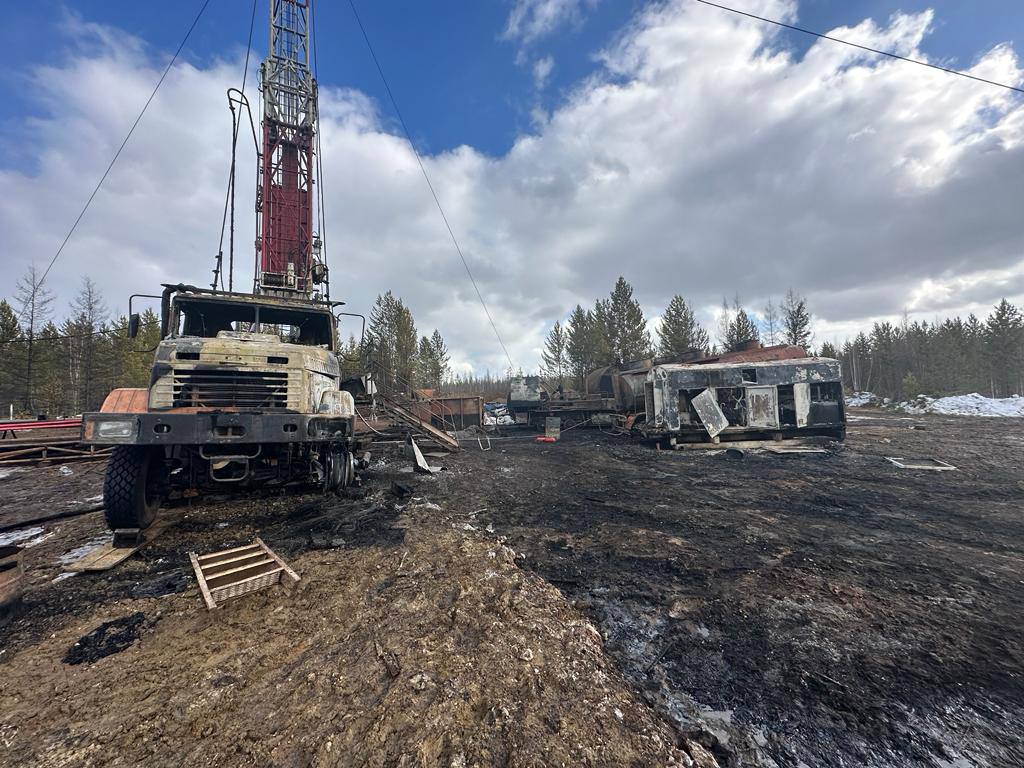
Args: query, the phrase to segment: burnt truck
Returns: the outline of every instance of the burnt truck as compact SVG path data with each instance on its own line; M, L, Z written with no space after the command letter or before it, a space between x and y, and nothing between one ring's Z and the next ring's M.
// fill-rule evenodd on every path
M99 411L82 415L82 442L113 447L104 482L105 519L111 528L145 528L152 523L162 502L170 495L191 496L211 488L311 484L327 490L344 488L356 479L355 407L352 395L340 387L337 322L333 309L339 304L303 297L281 297L226 292L183 285L165 285L161 298L160 340L156 347L148 388L113 390ZM129 336L137 337L139 316L130 316Z

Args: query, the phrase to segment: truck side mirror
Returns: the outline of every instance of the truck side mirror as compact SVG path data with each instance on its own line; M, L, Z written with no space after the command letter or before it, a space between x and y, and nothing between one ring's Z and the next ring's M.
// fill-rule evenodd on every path
M128 329L128 337L133 339L138 336L140 325L140 316L138 313L134 313L129 316Z

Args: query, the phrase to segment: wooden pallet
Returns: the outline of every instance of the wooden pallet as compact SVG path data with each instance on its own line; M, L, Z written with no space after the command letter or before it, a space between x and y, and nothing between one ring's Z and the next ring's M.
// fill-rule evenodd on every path
M207 608L212 610L218 607L218 603L279 583L286 577L295 582L300 580L299 575L257 537L253 544L203 555L189 554Z
M72 564L66 566L65 570L76 572L101 572L113 568L150 543L170 526L180 520L180 515L162 515L147 529L119 529L114 531L111 543L99 546L88 552Z

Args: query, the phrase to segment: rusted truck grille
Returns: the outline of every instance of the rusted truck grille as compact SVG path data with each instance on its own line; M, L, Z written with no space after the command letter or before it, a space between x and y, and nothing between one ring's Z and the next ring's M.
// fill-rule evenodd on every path
M173 374L173 407L235 408L244 409L282 409L287 407L288 383L287 372L203 369L175 370Z

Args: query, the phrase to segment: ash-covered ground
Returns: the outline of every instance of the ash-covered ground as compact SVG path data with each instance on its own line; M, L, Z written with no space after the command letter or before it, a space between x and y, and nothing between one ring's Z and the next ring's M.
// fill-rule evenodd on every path
M1024 431L1018 419L908 417L857 409L847 443L822 455L661 452L621 437L576 429L552 446L519 434L441 461L448 472L414 477L401 457L373 466L362 490L342 499L308 495L201 504L134 558L105 574L62 577L62 560L104 535L99 514L45 524L27 549L30 589L20 610L0 628L0 763L47 765L445 765L711 765L983 767L1024 765ZM186 556L245 543L258 534L303 574L298 586L274 588L206 612ZM100 465L82 465L68 478L52 467L26 470L0 480L0 524L99 494ZM954 472L901 471L883 457L936 457L959 467Z

